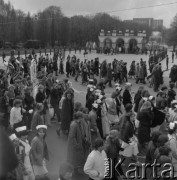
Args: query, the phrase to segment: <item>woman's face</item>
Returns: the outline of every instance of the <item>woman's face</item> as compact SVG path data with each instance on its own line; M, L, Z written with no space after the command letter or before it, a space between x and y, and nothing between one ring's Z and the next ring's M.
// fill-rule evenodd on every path
M39 130L38 128L38 133L39 137L44 138L45 134L46 134L46 130L42 128L40 128Z

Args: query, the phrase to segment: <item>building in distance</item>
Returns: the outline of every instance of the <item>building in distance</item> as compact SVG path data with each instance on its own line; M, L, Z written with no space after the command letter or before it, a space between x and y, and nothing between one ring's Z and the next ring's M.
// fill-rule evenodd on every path
M135 23L148 26L149 27L153 29L153 30L160 29L163 27L163 20L161 19L145 18L133 18L133 20L126 20L123 22L131 23L129 22L134 23Z

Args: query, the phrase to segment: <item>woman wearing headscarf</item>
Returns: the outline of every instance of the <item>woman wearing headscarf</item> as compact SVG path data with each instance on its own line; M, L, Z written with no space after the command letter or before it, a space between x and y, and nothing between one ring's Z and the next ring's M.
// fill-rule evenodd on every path
M138 112L139 112L141 108L145 101L146 102L147 101L150 95L149 91L144 89L142 92L141 97L142 97L139 103L138 108Z
M27 173L23 176L24 180L34 180L35 178L34 176L32 167L30 159L30 154L31 146L29 145L28 138L28 133L26 125L15 129L16 133L17 136L20 144L20 151L24 152L23 153L23 159L24 167L26 172Z
M134 110L137 114L138 111L139 103L141 101L142 97L142 92L144 89L143 85L142 87L141 85L138 89L137 93L135 95L134 99L135 107L134 105Z
M117 93L115 92L114 91L111 95L111 100L108 107L108 114L107 114L110 126L111 125L113 125L119 122L119 120L117 112L117 107L116 100L115 100L117 96Z
M151 103L148 101L146 101L141 108L139 113L137 115L137 120L139 120L138 136L139 144L143 146L144 148L145 146L150 140L151 127L154 116L154 112L153 114Z
M123 104L125 108L126 104L130 103L131 105L132 103L131 90L131 83L126 83L124 92L123 93Z
M138 164L137 155L139 153L138 146L137 137L136 139L135 132L136 128L135 127L135 114L132 112L129 117L126 118L121 127L120 134L120 138L123 142L122 141L122 146L121 146L123 150L121 153L126 159L126 161L131 162L129 161L133 158Z
M76 171L80 172L82 170L85 163L87 157L86 156L84 148L84 142L83 142L85 138L84 125L80 122L83 121L83 114L80 112L76 112L74 115L74 119L71 123L70 128L68 139L67 154L67 161L74 167Z
M50 118L49 114L49 110L47 102L47 97L45 91L45 89L43 85L39 85L38 89L38 93L36 95L36 103L43 103L44 107L43 109L44 121L46 125L51 126Z
M172 153L172 163L174 170L174 174L176 178L177 172L177 140L176 136L177 130L177 124L174 122L172 122L169 124L168 131L169 145L171 149Z
M63 132L63 133L68 134L69 130L70 124L73 118L73 106L72 97L72 93L68 91L66 91L64 97L65 95L65 97L62 103L61 116L61 128Z
M49 160L47 145L45 139L47 131L47 126L45 125L39 125L35 128L37 129L37 133L33 140L32 139L31 146L31 157L32 165L34 173L36 179L45 178L47 179L48 175L48 171L46 165L46 160Z

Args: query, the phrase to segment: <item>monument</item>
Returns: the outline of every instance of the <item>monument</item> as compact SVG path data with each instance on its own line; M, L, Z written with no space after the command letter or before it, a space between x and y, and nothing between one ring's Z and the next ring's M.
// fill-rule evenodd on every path
M141 52L145 46L147 40L146 39L146 30L140 31L136 34L135 33L133 30L126 30L125 32L113 30L112 32L110 31L105 32L103 29L102 29L98 38L99 38L99 47L103 49L113 49L121 53L135 53L135 52L138 48Z

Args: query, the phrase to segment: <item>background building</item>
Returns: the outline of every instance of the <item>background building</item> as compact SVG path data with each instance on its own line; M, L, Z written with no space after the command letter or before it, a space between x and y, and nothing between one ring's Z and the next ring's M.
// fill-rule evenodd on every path
M123 21L128 23L131 22L139 24L146 25L149 27L150 27L154 30L155 29L162 28L163 26L163 20L161 19L145 18L133 18L133 20L127 20Z

